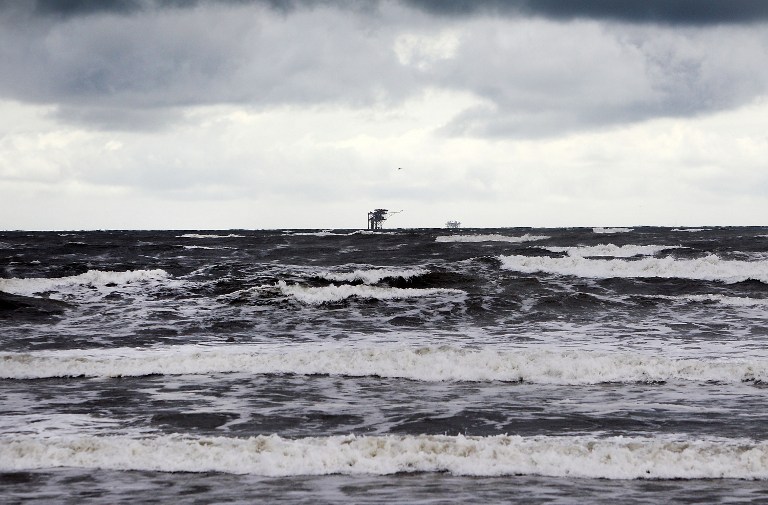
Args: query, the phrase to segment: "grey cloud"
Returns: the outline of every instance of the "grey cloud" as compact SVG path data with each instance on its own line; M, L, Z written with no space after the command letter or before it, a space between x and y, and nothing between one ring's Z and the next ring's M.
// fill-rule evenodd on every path
M154 12L131 17L111 16L80 17L66 22L6 23L0 31L0 66L14 71L0 73L0 95L37 103L51 103L59 106L58 117L79 123L88 122L98 127L134 129L152 128L178 118L175 108L233 102L250 106L311 105L338 103L357 105L405 98L413 86L410 71L398 63L387 40L381 40L375 29L369 32L353 14L332 9L296 13L289 17L261 8L242 6L228 10L209 5L196 9Z
M58 107L51 115L62 122L107 131L161 131L171 124L182 121L185 117L183 111L175 107L145 108L136 108L101 106L92 107L63 105Z
M718 111L744 104L768 92L768 70L753 62L768 61L768 39L760 27L724 27L714 30L688 28L674 30L663 27L607 27L586 23L564 26L548 22L508 24L494 19L481 22L464 39L456 58L443 64L436 72L435 80L459 90L468 90L485 99L485 103L461 114L442 129L446 134L499 137L542 137L589 129L598 129L660 117L687 117ZM504 51L488 49L504 46Z
M442 129L446 134L506 137L537 137L621 124L661 116L689 116L739 105L768 92L768 39L763 25L728 25L713 27L596 23L558 23L540 18L480 16L438 16L434 13L533 12L563 18L568 9L595 14L626 4L653 6L658 2L565 2L561 3L512 1L444 2L409 0L400 3L372 2L382 10L362 12L348 1L300 0L284 3L268 0L200 0L182 4L196 8L174 8L180 1L149 0L56 2L39 0L37 11L60 12L60 16L33 16L20 23L18 14L0 16L0 97L56 105L60 120L104 129L157 130L183 119L184 107L225 103L250 107L397 104L429 87L472 93L485 103L462 113ZM433 37L445 30L461 34L454 54L422 66L399 62L394 43L401 34ZM734 13L751 2L713 2L734 7ZM272 6L282 3L282 13ZM312 4L313 10L297 8Z

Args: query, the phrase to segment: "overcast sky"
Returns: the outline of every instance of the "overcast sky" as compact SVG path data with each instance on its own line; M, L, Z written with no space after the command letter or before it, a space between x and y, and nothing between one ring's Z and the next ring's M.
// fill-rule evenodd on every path
M387 227L440 227L451 218L473 227L519 226L766 225L768 216L768 2L761 0L444 0L261 0L196 1L166 0L35 0L0 3L0 229L103 229L364 228L368 210L381 207L404 212L390 217Z

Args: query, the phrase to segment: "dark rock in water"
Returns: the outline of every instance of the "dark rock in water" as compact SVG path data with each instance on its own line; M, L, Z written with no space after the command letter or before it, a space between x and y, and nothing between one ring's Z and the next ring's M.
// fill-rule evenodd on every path
M43 298L21 296L3 292L0 292L0 319L44 320L54 317L63 315L66 310L72 306L65 302Z

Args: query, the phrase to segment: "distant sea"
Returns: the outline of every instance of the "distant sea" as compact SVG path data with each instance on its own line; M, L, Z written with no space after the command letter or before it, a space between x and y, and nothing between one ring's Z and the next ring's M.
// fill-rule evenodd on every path
M0 232L0 503L441 503L500 502L561 504L768 503L768 228L636 228L359 230Z

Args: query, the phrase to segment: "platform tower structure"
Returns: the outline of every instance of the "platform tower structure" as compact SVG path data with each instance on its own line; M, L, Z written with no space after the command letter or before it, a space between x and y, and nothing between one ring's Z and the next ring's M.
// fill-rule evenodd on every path
M383 228L383 223L387 218L388 209L375 209L375 210L368 212L368 230L379 230Z

